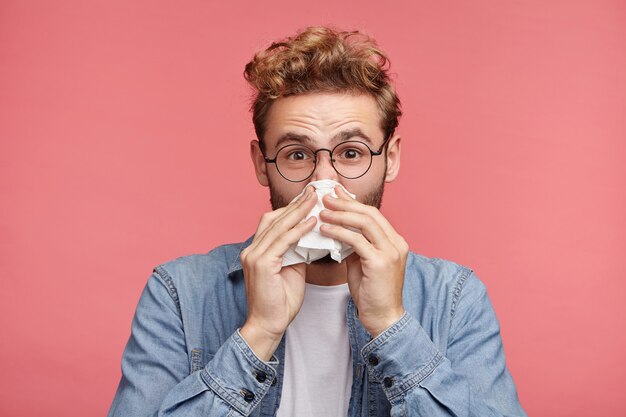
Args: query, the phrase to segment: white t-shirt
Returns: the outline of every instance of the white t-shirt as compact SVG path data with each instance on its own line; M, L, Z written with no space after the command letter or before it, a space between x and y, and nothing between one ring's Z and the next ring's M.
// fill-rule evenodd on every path
M298 314L286 330L286 344L284 373L281 400L277 417L333 417L347 416L352 384L353 371L346 316L346 309L349 298L348 284L333 286L320 286L307 283L303 304Z

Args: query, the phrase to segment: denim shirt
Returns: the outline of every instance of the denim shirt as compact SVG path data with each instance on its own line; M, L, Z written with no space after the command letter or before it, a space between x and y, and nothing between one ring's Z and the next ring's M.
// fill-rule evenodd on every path
M155 268L140 298L132 324L132 331L122 357L122 376L108 417L159 416L275 416L280 402L284 369L285 343L284 336L271 360L265 363L255 355L238 331L248 316L243 272L239 256L242 249L251 243L251 238L243 243L220 246L207 254L182 257ZM471 270L448 261L423 257L412 252L408 254L403 291L404 314L397 322L373 339L360 323L354 302L350 299L346 312L353 363L353 380L348 417L382 416L525 416L517 395L514 383L506 366L498 322L484 286Z

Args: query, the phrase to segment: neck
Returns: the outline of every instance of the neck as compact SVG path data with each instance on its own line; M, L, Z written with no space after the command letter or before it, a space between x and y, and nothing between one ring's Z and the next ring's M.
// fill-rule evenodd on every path
M347 282L347 271L345 262L339 263L333 261L329 263L311 263L306 266L306 282L310 284L325 286L331 286L343 284Z

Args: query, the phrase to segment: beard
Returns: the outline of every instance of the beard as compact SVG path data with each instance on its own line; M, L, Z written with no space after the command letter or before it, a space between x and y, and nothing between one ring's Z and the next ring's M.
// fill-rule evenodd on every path
M381 207L385 181L384 182L384 175L375 189L363 197L362 203L368 205L375 207L378 209ZM284 207L289 204L291 200L287 200L283 195L279 193L268 178L270 193L270 202L273 210ZM337 263L329 254L324 257L312 262L314 264L322 264Z
M376 207L377 209L381 208L383 194L384 192L384 186L385 182L383 177L376 188L365 196L361 202L364 204ZM279 193L273 185L271 180L268 178L270 193L270 201L272 210L276 210L283 207L287 206L291 201L286 199L283 195Z

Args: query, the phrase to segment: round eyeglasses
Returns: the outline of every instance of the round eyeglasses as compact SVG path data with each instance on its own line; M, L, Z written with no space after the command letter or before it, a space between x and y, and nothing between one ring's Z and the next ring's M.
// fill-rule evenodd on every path
M388 139L387 137L377 152L372 151L365 143L358 141L346 141L336 145L333 149L321 148L315 151L303 144L290 144L280 148L274 159L265 157L265 163L274 163L281 176L291 182L300 182L306 180L314 173L317 163L317 154L322 151L329 152L331 163L336 172L341 176L348 179L355 179L365 175L371 166L373 157L380 155Z

